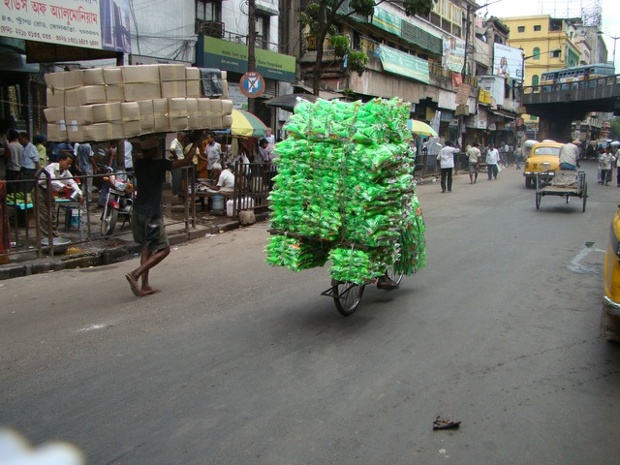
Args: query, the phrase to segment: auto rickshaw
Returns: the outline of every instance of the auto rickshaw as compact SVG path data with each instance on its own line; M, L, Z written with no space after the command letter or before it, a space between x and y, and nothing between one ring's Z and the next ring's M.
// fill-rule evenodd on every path
M615 341L620 341L620 204L611 222L609 241L605 255L604 266L604 291L600 330L600 335L603 339Z

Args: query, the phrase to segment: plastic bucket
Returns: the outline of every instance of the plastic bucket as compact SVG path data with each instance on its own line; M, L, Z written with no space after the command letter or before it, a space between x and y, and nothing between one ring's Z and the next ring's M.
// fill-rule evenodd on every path
M223 211L225 208L224 196L220 194L214 194L212 198L212 209L218 211Z

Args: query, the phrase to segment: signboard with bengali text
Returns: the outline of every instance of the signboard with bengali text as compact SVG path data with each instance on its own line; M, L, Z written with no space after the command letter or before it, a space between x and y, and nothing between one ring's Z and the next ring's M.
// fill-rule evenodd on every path
M0 36L33 41L95 49L131 52L130 31L129 0L0 0Z

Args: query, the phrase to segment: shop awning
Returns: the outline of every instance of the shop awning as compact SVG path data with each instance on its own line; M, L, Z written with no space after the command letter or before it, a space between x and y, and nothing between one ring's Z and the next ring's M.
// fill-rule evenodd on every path
M495 115L503 117L507 119L515 120L518 115L499 110L486 110L489 112Z

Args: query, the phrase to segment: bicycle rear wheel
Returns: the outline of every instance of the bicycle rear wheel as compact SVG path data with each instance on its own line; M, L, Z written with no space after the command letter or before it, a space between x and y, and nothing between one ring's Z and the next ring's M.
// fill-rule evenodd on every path
M404 272L398 272L396 271L396 267L391 268L393 269L388 269L386 272L386 276L398 285L400 284L404 276Z
M332 294L337 311L344 316L348 316L355 312L361 301L364 292L365 286L347 282L343 283L338 281L332 280Z

